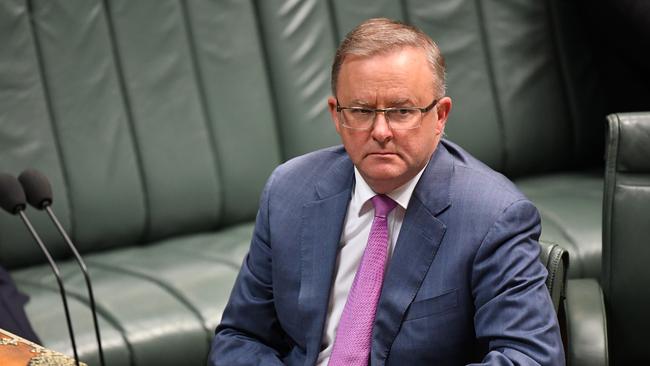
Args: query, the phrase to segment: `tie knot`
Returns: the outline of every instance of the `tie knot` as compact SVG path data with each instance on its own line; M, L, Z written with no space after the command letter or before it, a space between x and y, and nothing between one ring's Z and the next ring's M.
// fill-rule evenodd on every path
M375 212L375 217L385 217L396 207L397 203L392 199L385 195L381 194L373 197L371 200L374 206Z

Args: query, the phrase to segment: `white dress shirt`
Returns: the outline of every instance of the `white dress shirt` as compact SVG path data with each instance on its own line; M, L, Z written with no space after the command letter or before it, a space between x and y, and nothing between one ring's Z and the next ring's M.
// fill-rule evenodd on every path
M376 195L355 167L355 182L340 239L335 270L335 277L330 290L328 313L324 327L321 344L321 351L316 362L316 366L324 366L328 363L340 319L359 264L366 246L374 215L374 209L370 199ZM388 257L392 255L399 233L407 207L415 187L423 172L424 167L416 176L403 185L388 194L397 204L388 217L389 240Z

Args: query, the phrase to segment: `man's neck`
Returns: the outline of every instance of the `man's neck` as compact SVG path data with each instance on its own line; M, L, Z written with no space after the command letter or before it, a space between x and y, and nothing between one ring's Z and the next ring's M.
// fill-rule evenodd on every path
M391 187L385 191L379 191L369 184L367 180L362 175L360 171L355 167L354 169L356 182L354 190L354 195L358 194L357 190L361 189L361 192L367 192L361 195L366 197L363 201L370 198L375 194L385 194L389 196L394 200L402 207L406 209L417 184L426 168L427 164L418 172L412 177L399 185L391 185Z

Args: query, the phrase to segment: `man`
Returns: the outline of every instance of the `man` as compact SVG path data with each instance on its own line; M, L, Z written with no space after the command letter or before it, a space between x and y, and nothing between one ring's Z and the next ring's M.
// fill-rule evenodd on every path
M333 123L345 146L322 150L291 160L275 170L264 189L250 251L242 267L212 345L210 365L461 365L475 362L486 365L562 365L564 358L556 317L545 285L546 271L538 260L540 221L536 208L505 178L486 167L456 145L441 139L452 103L444 94L444 62L436 45L420 30L386 19L375 19L362 23L349 34L338 49L332 69L332 97L327 100Z

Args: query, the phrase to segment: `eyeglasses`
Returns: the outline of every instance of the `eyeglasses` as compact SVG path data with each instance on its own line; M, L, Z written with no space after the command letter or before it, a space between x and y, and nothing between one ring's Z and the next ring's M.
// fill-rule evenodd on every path
M348 128L358 130L367 130L371 129L374 123L377 113L383 113L391 129L403 129L401 130L414 129L420 127L423 115L435 107L439 99L434 99L432 103L426 107L422 108L416 107L375 108L357 107L344 107L339 105L337 100L337 105L336 109L342 118L342 125Z

